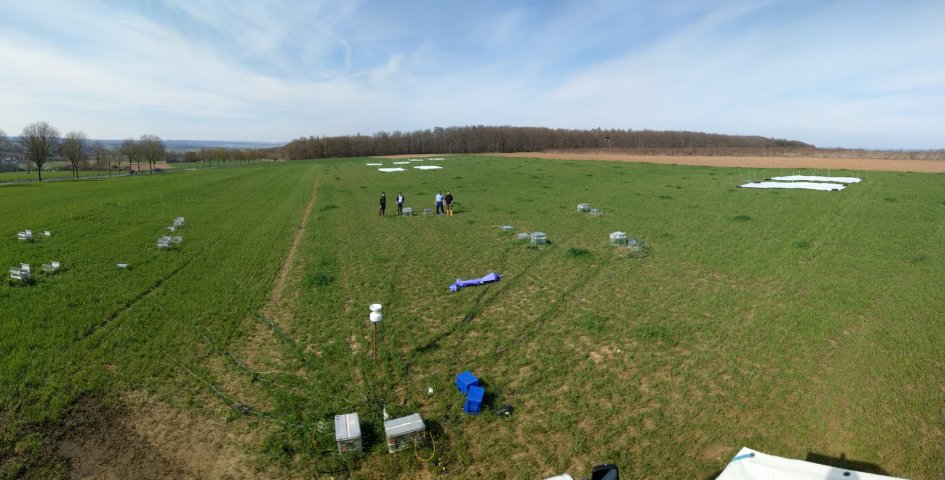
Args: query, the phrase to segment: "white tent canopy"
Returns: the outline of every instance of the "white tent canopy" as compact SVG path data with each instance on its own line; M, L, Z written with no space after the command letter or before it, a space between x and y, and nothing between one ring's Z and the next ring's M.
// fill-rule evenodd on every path
M840 190L845 189L846 185L835 183L794 182L785 182L768 181L764 182L754 182L745 184L739 186L745 188L755 188L768 189L772 188L783 189L802 189L828 191L835 190Z
M745 447L738 452L716 480L904 480L900 478L854 471L797 460L783 458L758 452Z
M822 182L845 183L843 184L854 183L858 183L862 180L857 177L840 177L818 176L794 175L789 176L780 176L771 178L771 180L778 181L799 181Z

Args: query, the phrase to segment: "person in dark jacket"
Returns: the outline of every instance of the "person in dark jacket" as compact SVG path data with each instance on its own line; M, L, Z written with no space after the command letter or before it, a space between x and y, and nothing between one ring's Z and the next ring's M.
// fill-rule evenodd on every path
M385 192L382 192L380 197L379 204L380 204L379 213L380 216L385 216L386 206L386 196Z
M452 206L453 202L453 196L450 191L448 191L444 198L444 202L447 216L452 216L453 214Z

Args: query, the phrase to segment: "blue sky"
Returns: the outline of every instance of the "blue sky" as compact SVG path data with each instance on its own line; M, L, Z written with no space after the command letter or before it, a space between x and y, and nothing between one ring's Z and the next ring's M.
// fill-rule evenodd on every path
M471 124L592 128L691 130L797 139L825 147L945 149L945 2L938 0L867 0L467 1L253 1L249 0L107 1L0 0L0 128L15 136L30 122L44 119L63 131L82 130L90 137L115 139L150 133L169 139L286 141L297 137L379 132Z

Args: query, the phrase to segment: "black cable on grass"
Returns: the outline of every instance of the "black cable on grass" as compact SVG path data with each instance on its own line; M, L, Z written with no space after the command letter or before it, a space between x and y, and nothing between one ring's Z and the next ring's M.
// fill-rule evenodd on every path
M492 355L496 357L513 348L522 344L527 340L530 340L543 326L546 321L557 314L563 302L580 287L584 285L603 270L604 262L597 264L597 268L591 269L583 276L573 283L564 291L557 298L538 318L537 322L526 324L514 338L514 340L505 346L498 348L493 352L481 354L474 359L477 360L487 355Z
M279 340L286 344L293 352L298 359L303 365L307 365L309 360L302 348L277 325L264 313L256 311L255 318L264 320L269 326L271 330Z
M273 386L273 381L264 377L258 372L248 367L233 356L228 350L217 347L214 341L209 338L203 331L197 331L201 336L214 351L224 358L228 360L234 365L250 374L254 382L255 381L259 381ZM213 334L205 327L203 327L211 336Z
M316 371L312 371L313 366L304 350L300 348L298 344L282 331L282 329L277 325L266 315L258 311L255 316L268 324L271 330L277 338L285 344L288 349L292 351L299 361L302 367L314 374L319 373ZM349 399L336 394L329 395L321 388L316 385L314 379L305 386L313 390L322 398L331 398L349 404L355 403Z
M249 405L234 399L215 386L208 380L200 376L194 372L182 361L162 348L162 352L177 363L189 374L200 382L207 386L210 390L224 401L232 409L245 415L251 415L268 420L274 423L288 427L304 430L308 428L306 426L298 423L292 423L276 418L270 413L262 412Z
M544 255L544 252L526 266L522 271L507 279L503 276L503 281L495 288L486 287L479 292L475 302L460 321L453 323L450 327L436 335L427 343L412 350L402 365L401 371L393 385L397 385L404 377L408 376L413 363L423 354L437 347L439 343L460 330L479 315L482 310L494 303L499 296L511 288L533 268Z

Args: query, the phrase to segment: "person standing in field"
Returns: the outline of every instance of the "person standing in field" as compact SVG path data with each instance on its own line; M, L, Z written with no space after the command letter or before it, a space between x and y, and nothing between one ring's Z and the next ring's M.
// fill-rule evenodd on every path
M436 214L442 214L443 212L443 198L442 191L438 191L438 192L435 196L435 200Z
M453 214L452 205L453 201L453 197L450 191L448 191L444 198L444 202L447 216L452 216Z
M402 193L403 192L398 192L398 196L396 197L397 209L397 215L402 215L403 211L404 197Z
M386 197L385 192L382 192L379 201L380 206L379 209L379 215L381 216L385 216L386 206Z

